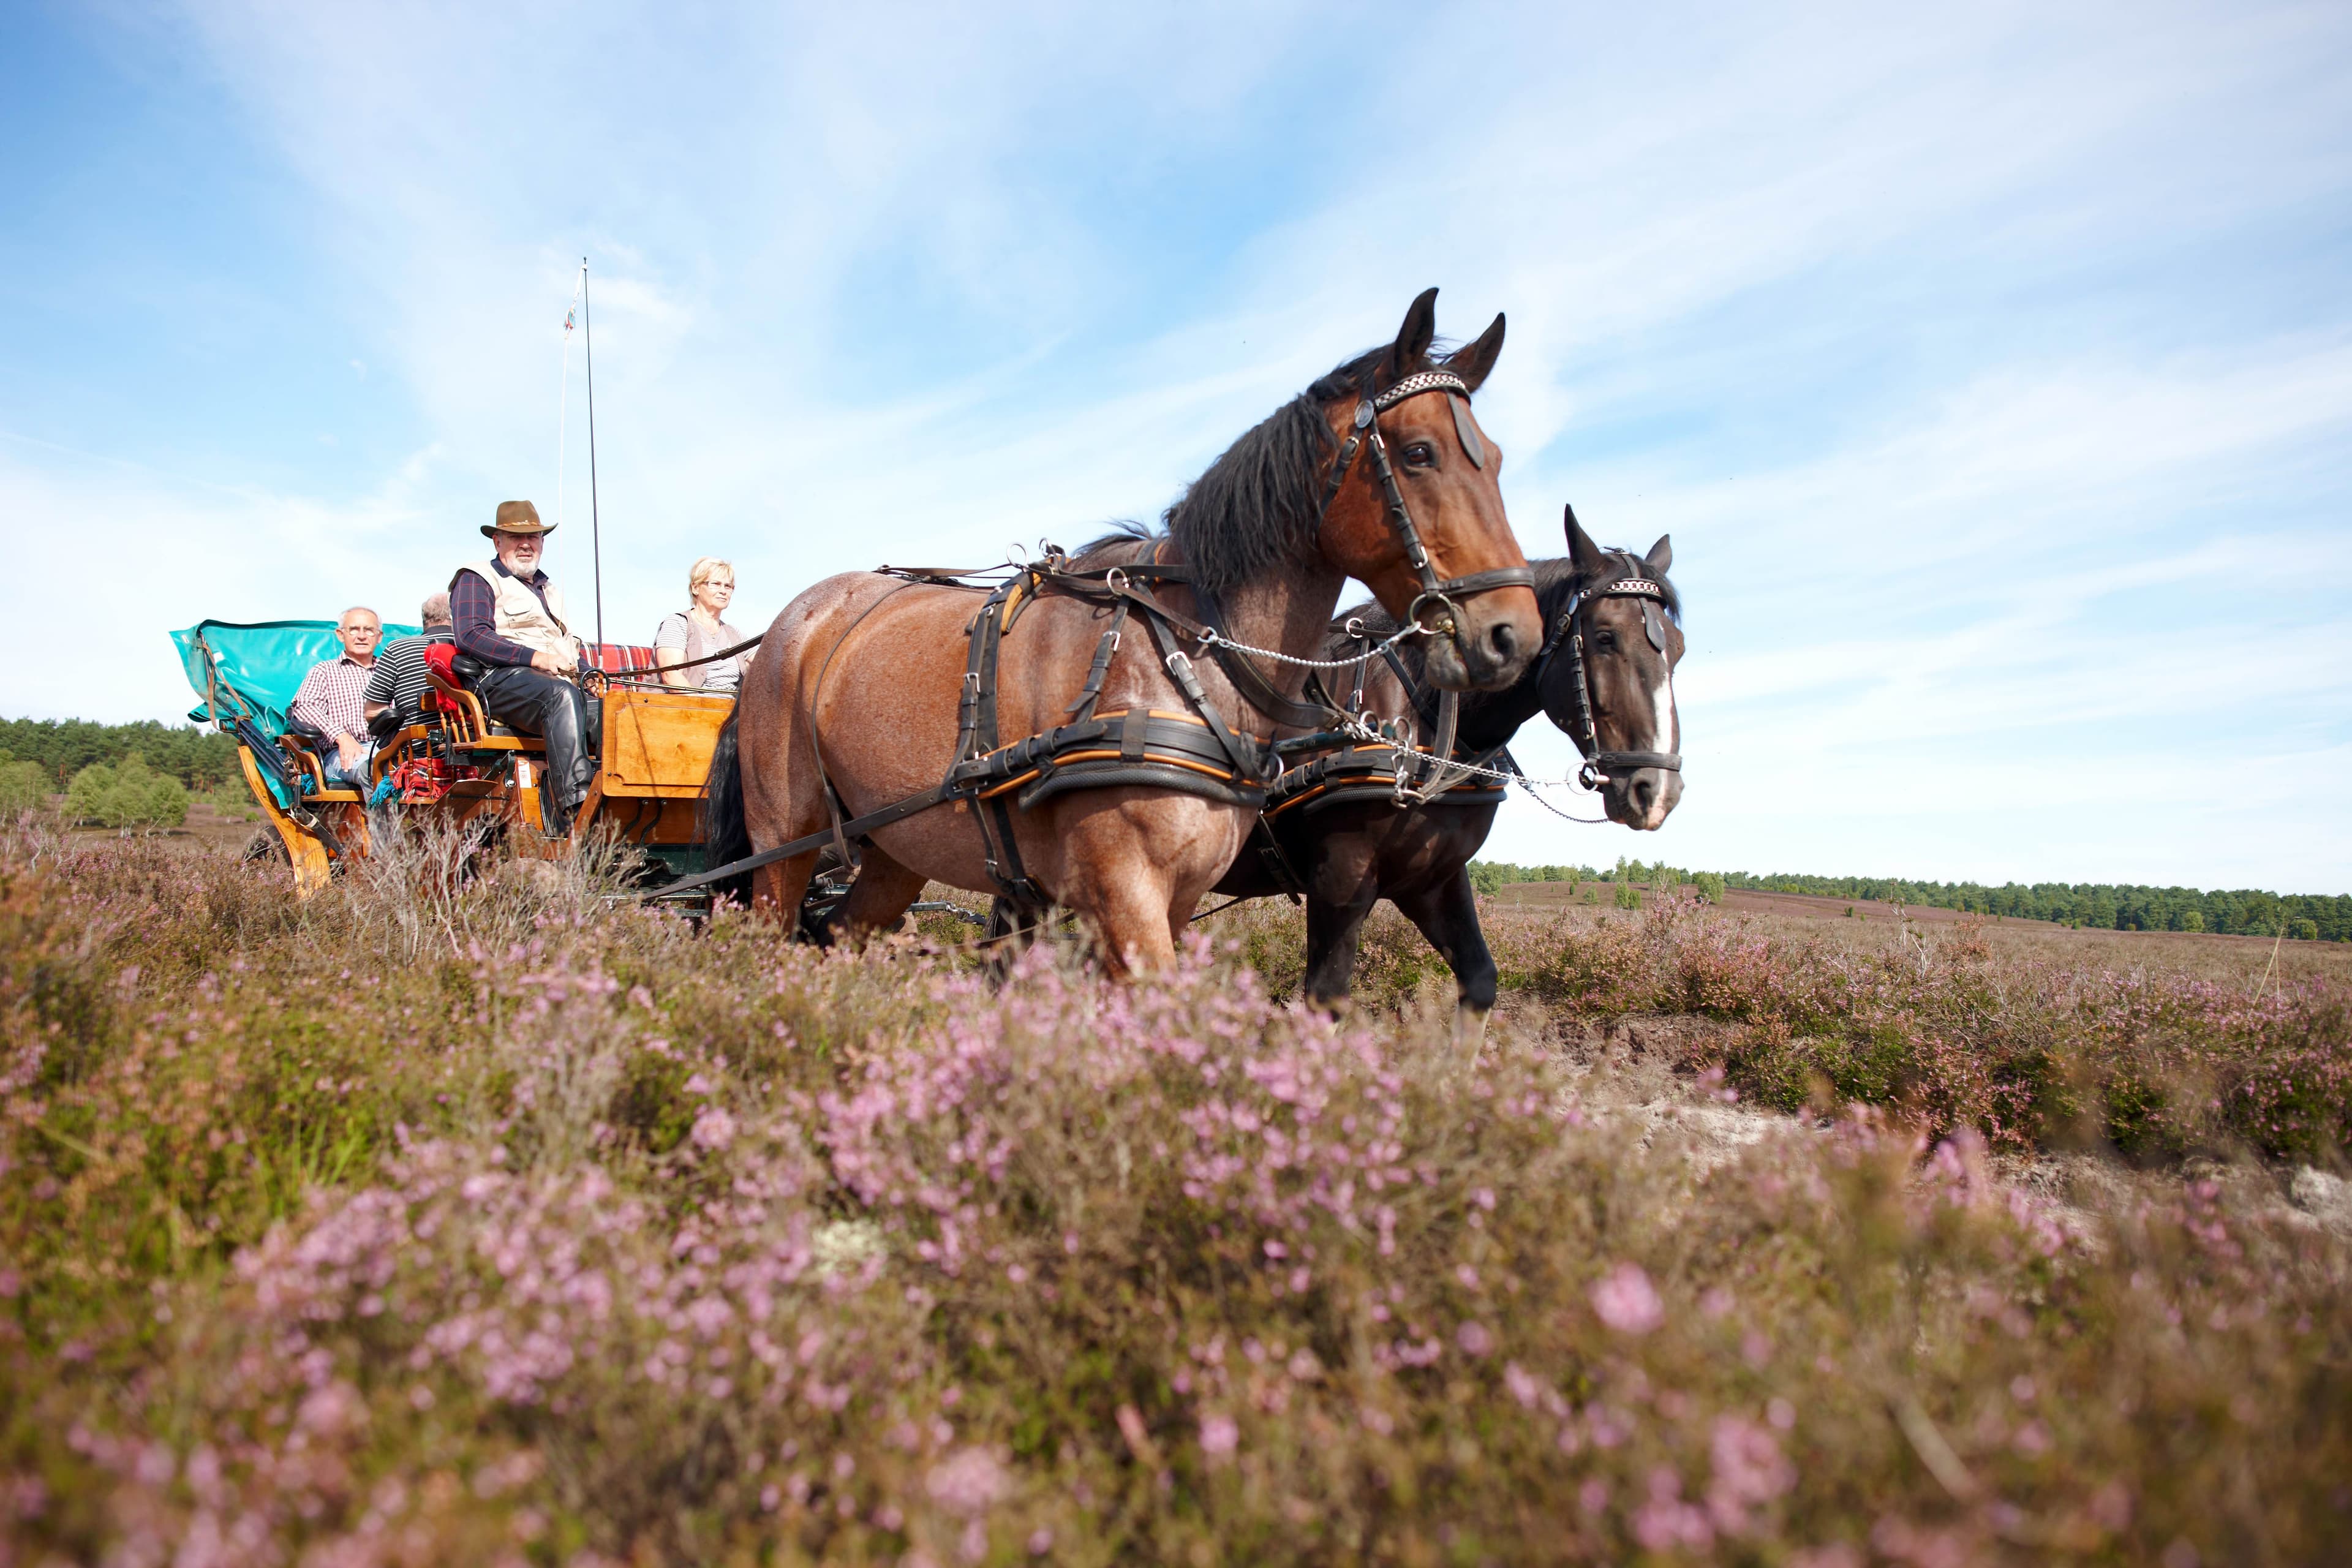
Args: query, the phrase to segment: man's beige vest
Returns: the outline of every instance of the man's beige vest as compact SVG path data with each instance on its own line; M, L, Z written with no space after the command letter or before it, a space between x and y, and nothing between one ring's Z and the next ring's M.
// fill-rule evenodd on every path
M494 629L499 636L534 651L552 654L568 650L572 639L566 626L562 595L551 579L544 586L545 605L531 588L511 574L500 572L494 562L467 564L460 569L475 574L489 585L495 596Z

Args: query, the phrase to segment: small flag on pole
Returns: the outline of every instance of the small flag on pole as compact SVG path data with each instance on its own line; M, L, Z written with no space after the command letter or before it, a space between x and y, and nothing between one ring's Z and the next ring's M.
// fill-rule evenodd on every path
M568 310L563 324L563 331L567 338L575 328L577 310L576 305Z

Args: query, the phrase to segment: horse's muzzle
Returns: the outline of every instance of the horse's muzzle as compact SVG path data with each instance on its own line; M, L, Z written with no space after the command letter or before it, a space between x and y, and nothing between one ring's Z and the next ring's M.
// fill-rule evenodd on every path
M1427 670L1432 682L1444 689L1501 689L1523 676L1540 643L1541 625L1529 591L1521 590L1480 595L1455 605L1452 613L1453 634L1433 636L1428 642Z
M1683 789L1681 773L1660 768L1641 768L1611 777L1603 792L1603 805L1610 819L1637 830L1655 830L1661 827L1680 799Z

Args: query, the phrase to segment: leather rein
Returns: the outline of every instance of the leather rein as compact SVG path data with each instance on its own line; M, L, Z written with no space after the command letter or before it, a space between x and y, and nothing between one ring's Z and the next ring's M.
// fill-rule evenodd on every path
M1679 752L1610 752L1600 748L1584 652L1584 635L1579 621L1582 612L1605 598L1633 598L1643 602L1645 635L1663 658L1666 649L1663 616L1673 613L1673 605L1661 584L1649 578L1624 551L1612 552L1622 574L1578 590L1560 613L1537 662L1535 679L1539 691L1552 659L1565 647L1574 678L1576 699L1574 727L1561 725L1587 759L1578 775L1580 786L1591 791L1615 773L1650 768L1679 773L1682 760Z

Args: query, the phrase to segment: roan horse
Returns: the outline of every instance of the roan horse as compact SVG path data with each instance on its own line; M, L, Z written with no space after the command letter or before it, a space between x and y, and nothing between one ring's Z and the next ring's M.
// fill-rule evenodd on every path
M1464 697L1454 755L1468 761L1499 752L1538 710L1579 744L1612 820L1640 830L1659 828L1680 798L1679 730L1671 679L1685 648L1677 595L1665 575L1673 559L1669 537L1661 537L1643 558L1599 547L1585 534L1570 508L1563 521L1570 556L1535 563L1538 596L1549 635L1539 658L1508 688ZM1457 979L1457 1038L1475 1040L1496 995L1496 971L1481 930L1466 867L1486 838L1504 793L1499 783L1474 778L1426 805L1398 807L1394 789L1362 773L1319 791L1309 772L1298 779L1309 787L1270 801L1265 826L1280 853L1244 852L1214 891L1244 899L1297 890L1307 902L1307 999L1328 1009L1345 1005L1362 924L1379 899L1388 897L1445 959ZM1432 733L1439 701L1411 644L1400 647L1396 668L1376 657L1364 668L1360 706L1383 721L1411 718L1419 735ZM1394 625L1369 605L1331 624L1328 658L1365 647L1350 621L1379 638ZM1352 674L1328 680L1348 703Z
M1233 643L1301 658L1318 653L1344 581L1362 580L1393 617L1427 626L1419 653L1429 681L1456 690L1508 686L1537 655L1543 623L1496 482L1499 460L1467 405L1500 353L1504 319L1450 355L1433 361L1434 289L1413 301L1392 344L1348 361L1236 441L1170 509L1163 542L1122 541L1087 552L979 616L976 592L926 574L845 574L801 594L772 624L714 761L707 803L715 860L788 843L935 789L957 769L1013 751L994 739L1043 736L1076 714L1181 720L1263 757L1278 718L1300 721L1304 669L1247 658ZM1122 783L1066 789L1007 813L996 795L948 799L864 833L857 878L831 928L853 938L894 925L929 879L1002 896L1008 885L1071 910L1087 923L1114 974L1165 964L1200 898L1226 868L1253 828L1270 769L1250 777L1236 766L1219 786ZM785 914L799 909L817 857L814 848L759 868L752 904Z

